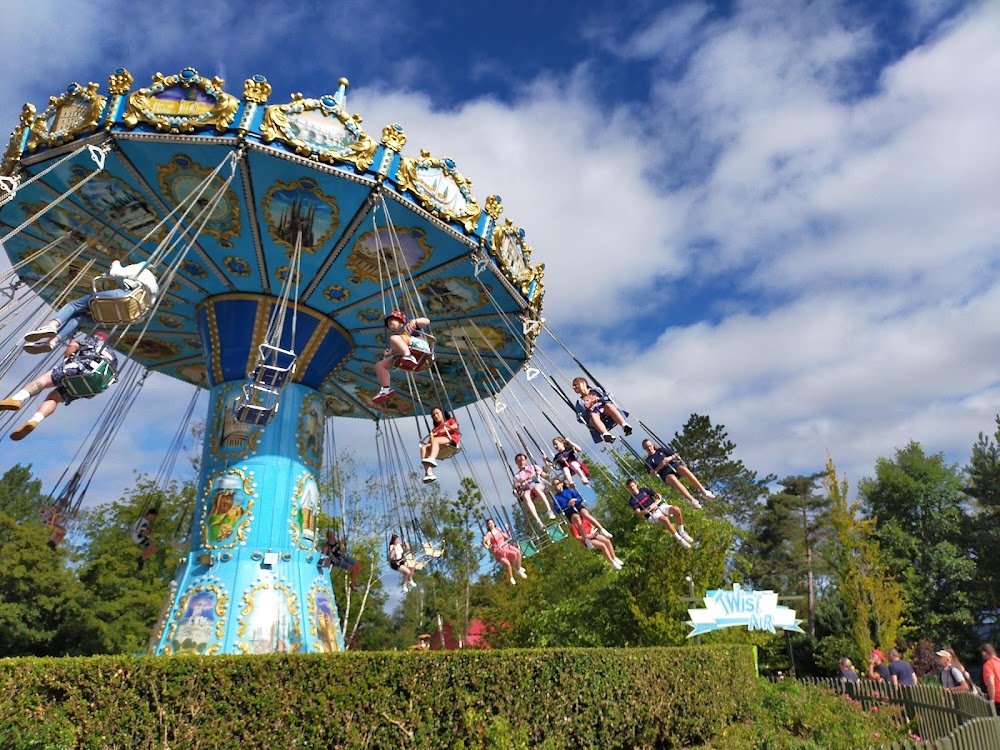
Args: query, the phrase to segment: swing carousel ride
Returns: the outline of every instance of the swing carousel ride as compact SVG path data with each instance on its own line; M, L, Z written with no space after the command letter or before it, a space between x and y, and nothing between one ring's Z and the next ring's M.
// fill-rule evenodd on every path
M500 223L501 199L493 194L480 204L450 158L402 154L407 138L401 125L386 125L376 141L346 109L346 79L334 94L270 104L271 87L261 75L246 80L241 99L223 90L224 81L187 68L174 75L155 74L149 86L133 89L133 75L121 68L109 77L106 95L97 84L72 84L40 113L26 104L0 166L0 239L14 269L2 293L34 326L65 302L95 292L115 259L126 265L145 260L159 281L159 293L91 303L91 317L111 332L111 342L136 372L132 377L109 368L82 385L98 393L119 377L119 399L152 371L196 385L210 394L189 553L182 559L153 642L156 653L332 652L344 648L329 575L317 566L319 490L327 417L353 417L384 424L383 418L426 415L438 404L453 410L495 396L529 361L541 323L543 265L532 265L523 232L509 220ZM375 405L378 386L374 366L386 346L385 317L394 309L431 319L432 345L415 368L393 370L395 394ZM22 353L19 339L0 365L0 378ZM40 374L62 356L58 350L37 361Z

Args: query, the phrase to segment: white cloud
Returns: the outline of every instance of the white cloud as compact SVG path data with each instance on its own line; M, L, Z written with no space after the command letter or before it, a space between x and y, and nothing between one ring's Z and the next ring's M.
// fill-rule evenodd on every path
M992 429L999 388L990 356L998 331L1000 163L1000 104L993 94L1000 72L1000 13L994 3L975 7L884 71L876 87L858 85L851 76L870 65L879 41L866 26L846 25L836 4L746 4L730 20L711 19L697 3L659 17L611 49L650 62L653 87L648 101L609 105L595 61L581 61L569 77L531 80L506 103L480 95L447 110L417 90L402 90L398 81L418 82L428 69L419 56L401 55L402 68L380 84L352 87L348 102L374 136L389 122L401 122L410 138L406 151L453 157L481 202L492 192L504 197L505 215L524 227L537 260L546 261L547 317L559 336L661 435L672 433L694 411L726 424L746 463L762 473L809 472L824 464L827 449L852 479L873 471L874 460L913 438L964 463L977 431ZM288 13L266 31L241 25L239 42L216 39L209 60L264 73L275 40L298 26L299 17ZM201 43L206 35L179 24L155 34L154 14L137 18L137 69ZM637 317L667 304L698 309L705 322L691 325L643 323L641 344L631 338ZM241 23L217 2L202 9L205 23ZM164 390L160 404L165 425L180 406ZM366 446L368 425L343 428ZM690 55L680 67L676 45L682 36ZM94 25L80 29L80 39L99 37Z

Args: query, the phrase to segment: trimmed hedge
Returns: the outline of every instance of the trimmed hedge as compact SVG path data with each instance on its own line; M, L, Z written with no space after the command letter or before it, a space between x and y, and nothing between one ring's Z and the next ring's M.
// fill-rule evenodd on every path
M709 646L696 648L524 650L440 652L367 652L327 655L26 659L0 660L0 748L323 748L679 748L701 745L733 723L748 720L756 689L753 653L749 647Z

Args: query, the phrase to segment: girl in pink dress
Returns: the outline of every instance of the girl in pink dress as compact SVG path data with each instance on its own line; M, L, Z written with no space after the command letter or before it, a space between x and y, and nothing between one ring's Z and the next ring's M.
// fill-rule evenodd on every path
M510 584L515 585L516 581L514 577L515 568L518 575L522 578L526 578L526 572L522 565L522 554L518 547L510 542L510 535L496 525L492 519L486 519L487 531L483 539L483 546L491 551L495 559L505 567L508 575Z

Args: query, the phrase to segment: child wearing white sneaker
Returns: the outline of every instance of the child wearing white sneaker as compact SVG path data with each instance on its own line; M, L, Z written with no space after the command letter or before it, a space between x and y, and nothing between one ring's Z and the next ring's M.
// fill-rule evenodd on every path
M573 389L580 397L575 406L578 420L588 426L595 443L604 442L613 443L617 437L608 429L616 424L620 426L625 436L632 434L632 428L626 421L628 413L621 410L615 405L610 395L605 391L591 387L586 379L582 377L576 377L572 382Z
M397 356L403 361L416 365L417 361L411 352L410 345L412 340L411 335L423 328L430 325L430 320L425 317L417 317L407 322L406 314L398 310L392 310L385 319L385 326L388 330L387 345L384 358L375 364L376 376L380 386L380 390L375 398L379 399L392 393L390 385L390 371Z
M457 421L439 407L431 409L431 416L433 427L427 439L420 444L421 462L425 470L424 482L432 482L436 480L433 470L437 465L437 460L440 450L446 446L452 447L455 451L459 450L461 435Z
M630 494L629 503L636 514L644 518L651 523L660 523L668 529L681 546L686 549L690 548L694 540L685 530L682 513L678 507L661 502L661 496L648 488L640 488L637 481L633 479L628 479L626 486ZM676 526L671 522L670 517L674 518Z
M581 519L581 525L572 524L570 529L572 535L588 548L600 552L616 570L621 570L623 562L617 557L611 541L604 534L601 530L593 525L586 519Z
M543 503L549 519L553 521L556 517L551 507L547 496L544 490L545 486L544 473L541 467L535 464L529 464L526 454L520 453L515 456L515 462L518 470L514 477L514 489L516 494L524 503L529 513L539 526L543 526L532 498L537 498Z
M571 486L573 485L573 474L577 474L584 485L588 483L588 476L581 463L579 453L583 450L580 446L565 437L559 436L551 441L556 452L552 461L562 470L566 483Z
M505 568L511 585L515 585L516 581L514 577L515 572L522 578L527 578L526 572L522 565L522 554L519 548L510 542L511 536L496 524L491 518L486 520L487 531L482 541L483 546L491 551L496 561L502 564Z
M400 539L399 535L393 534L389 543L388 561L391 568L401 573L403 578L402 587L404 594L411 588L415 588L416 584L412 579L414 571L406 562L406 553L409 549L408 543Z
M592 525L602 534L609 539L613 537L591 513L586 507L584 498L575 489L565 486L564 480L558 478L553 481L554 496L553 501L557 508L570 521L571 525L582 525L583 520L587 520Z
M109 363L113 371L117 366L117 356L108 345L109 337L106 332L100 331L92 335L85 335L71 342L66 348L63 359L50 371L35 379L7 398L0 401L0 410L15 411L20 409L27 400L48 388L52 388L34 415L11 434L11 439L17 441L22 439L32 432L42 420L52 415L60 403L68 404L77 399L66 388L63 383L65 377L90 373L102 363ZM113 380L104 387L111 386Z
M692 482L705 499L715 499L715 495L707 489L681 459L678 453L670 446L659 446L651 440L647 439L642 441L642 446L648 454L644 462L648 471L659 476L664 483L677 489L696 509L700 509L701 505L690 493L680 480L680 475Z

